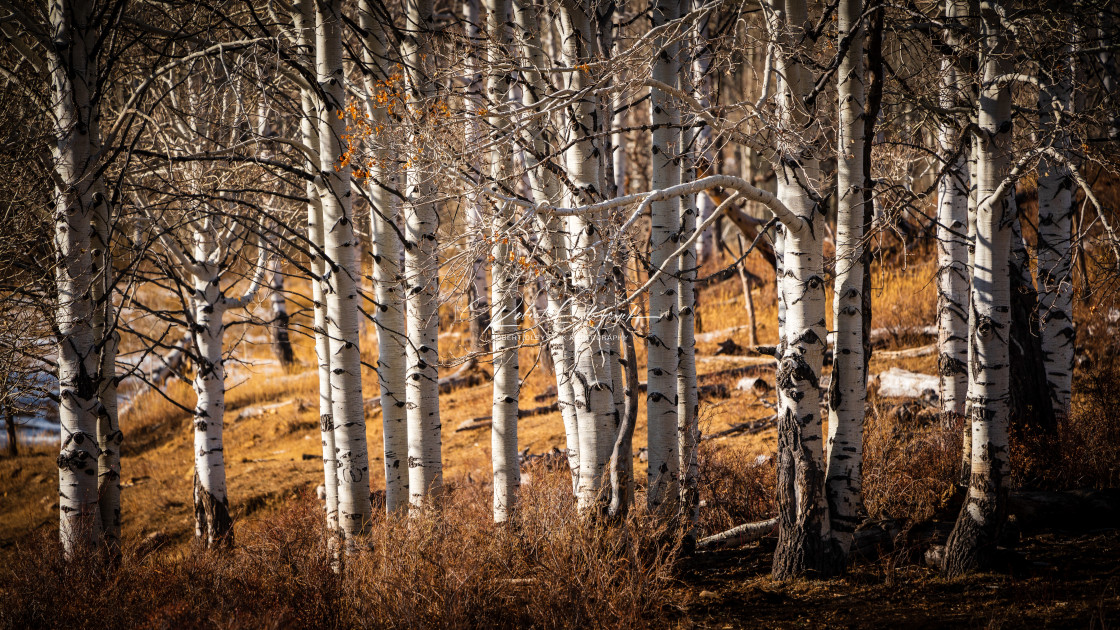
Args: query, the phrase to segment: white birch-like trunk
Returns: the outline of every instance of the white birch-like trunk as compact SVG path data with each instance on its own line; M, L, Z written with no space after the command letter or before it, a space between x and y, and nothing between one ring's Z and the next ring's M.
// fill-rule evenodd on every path
M548 348L554 364L560 410L565 430L567 458L572 477L573 493L578 489L580 464L578 424L573 372L575 361L572 334L566 330L571 322L569 301L571 277L569 265L568 235L565 229L565 221L553 215L537 215L537 224L540 229L541 249L548 253L551 262L549 278L550 286L547 292ZM525 42L522 54L528 69L523 73L526 80L523 97L527 103L537 103L550 87L545 83L541 69L549 68L540 39L540 17L533 12L529 0L515 0L513 4L514 20L518 30L517 40ZM536 118L529 128L529 137L522 141L534 150L526 152L530 186L535 202L557 203L562 197L559 183L548 167L540 162L538 156L547 156L551 148L545 138L546 128L543 120Z
M779 539L771 573L777 580L811 573L830 575L836 568L825 489L824 449L821 423L819 382L826 340L823 252L824 215L814 197L820 170L809 146L802 151L788 155L777 165L778 197L802 223L796 229L786 226L781 287L785 302L785 319L776 378L779 391L777 472L778 482ZM779 77L777 94L784 128L806 130L809 121L802 102L810 83L807 71L793 57L808 20L804 0L773 1L770 34L783 48L775 52Z
M402 252L401 240L396 229L400 207L397 197L389 190L399 188L399 173L385 148L378 148L374 162L370 167L370 222L373 239L372 266L376 306L374 318L377 327L378 345L377 371L380 391L383 431L383 454L385 485L385 509L388 514L404 514L409 502L408 446L406 396L406 337L404 308L403 279L400 259ZM369 0L362 0L360 7L360 20L365 33L364 61L370 74L366 74L367 106L370 117L376 127L388 125L388 113L386 107L376 105L388 101L390 86L376 83L387 78L382 68L388 67L389 50L385 43L385 33L377 22ZM385 92L386 99L376 98L381 92ZM381 138L375 137L372 142L380 142Z
M100 185L94 196L94 213L92 239L92 257L95 271L93 279L92 294L95 309L93 318L94 338L100 346L99 363L97 378L98 400L97 438L100 451L98 462L98 498L104 548L110 561L115 562L120 559L121 528L120 487L122 433L119 424L117 393L116 362L120 336L115 327L116 309L113 298L114 283L111 245L113 228L109 201Z
M609 294L596 274L601 267L604 253L597 215L569 217L569 232L574 240L571 256L573 267L573 318L578 322L574 334L574 388L576 398L580 469L577 498L581 513L601 506L606 499L602 491L613 435L612 428L616 417L608 341L604 336L604 322L592 320L588 315L606 303ZM596 103L594 94L586 94L569 109L568 121L574 141L565 154L576 203L589 204L598 198L599 160L595 157ZM592 2L580 2L561 5L560 16L563 56L569 67L584 64L593 59L595 40L589 17L593 13ZM566 73L567 88L580 93L593 79L583 72Z
M1038 192L1038 230L1037 263L1039 298L1038 312L1042 347L1048 383L1056 419L1068 417L1071 401L1075 338L1073 311L1072 254L1072 225L1074 209L1074 178L1066 165L1043 156L1037 166ZM1072 50L1065 50L1065 63L1056 73L1058 81L1044 85L1039 94L1040 124L1043 132L1055 133L1054 144L1056 149L1068 151L1071 145L1069 134L1064 128L1073 113L1072 80L1076 65Z
M489 290L485 257L487 253L485 244L487 227L484 217L484 205L477 189L472 187L467 192L467 229L475 241L471 246L475 254L471 264L471 274L468 285L469 313L472 351L484 351L489 344L484 341L491 323ZM475 46L481 45L480 28L480 0L465 0L463 4L465 20L465 30L471 47L466 60L467 84L464 99L467 111L466 124L466 141L467 151L472 154L472 167L477 170L477 176L481 182L485 172L482 162L474 155L476 146L486 137L483 131L482 118L478 113L483 107L483 82L481 65L473 52Z
M674 197L651 203L650 266L664 271L649 289L649 333L647 337L647 422L648 436L647 503L651 512L675 516L678 508L679 488L678 398L676 372L678 368L678 329L677 304L679 288L676 278L678 261L670 256L676 249L681 223L679 198ZM677 161L680 155L679 111L671 95L651 87L650 102L652 131L651 150L651 189L663 189L680 184L680 168ZM679 46L659 37L653 44L658 52L652 66L652 79L675 87L678 81L679 65L677 58ZM679 3L674 0L659 0L651 12L651 26L656 28L679 17Z
M323 255L325 239L322 201L327 195L323 188L324 182L321 176L317 176L315 182L306 182L308 234L310 245L310 264L313 307L313 325L318 378L321 446L323 458L326 520L328 532L335 533L338 529L338 482L331 388L331 364L330 345L327 328L326 281L327 266ZM298 54L302 62L310 67L315 61L316 53L314 0L299 0L290 11L296 33ZM317 153L320 148L316 94L311 88L303 88L300 97L302 116L300 123L302 143ZM309 159L304 164L309 172L318 172L318 166Z
M511 233L516 218L511 204L500 204L492 223L494 237L491 252L493 259L492 270L491 323L494 364L491 436L492 448L493 496L493 515L495 522L504 522L513 517L520 483L520 470L517 433L518 407L520 389L518 356L521 303L517 269L516 240ZM507 101L510 86L508 73L499 74L496 70L505 59L510 37L507 27L510 0L486 0L487 27L490 37L486 91L491 109ZM490 152L490 175L494 182L502 180L510 167L511 156L508 147L509 120L504 116L489 116L488 123L497 144Z
M65 554L71 557L79 548L94 545L101 537L101 515L98 500L98 468L100 452L97 440L97 386L98 356L92 324L93 306L91 291L93 264L91 256L92 184L89 177L91 156L90 119L90 90L96 87L89 82L91 66L88 43L91 14L89 3L54 0L48 4L49 35L54 45L47 53L55 143L52 147L56 180L53 214L56 258L55 275L57 302L59 405L61 444L58 458L59 480L60 540Z
M979 101L978 131L975 135L978 157L975 173L978 199L974 265L971 288L969 331L973 347L969 368L972 432L971 475L967 497L946 547L945 573L954 576L990 566L1005 515L1008 484L1008 426L1010 386L1009 345L1011 295L1009 261L1011 234L1006 187L1001 186L1009 171L1011 98L1010 87L994 80L1005 73L1008 63L1006 38L995 7L982 5L984 35L981 62L983 78Z
M269 267L269 285L270 321L269 326L273 351L282 369L287 369L294 364L294 354L290 339L289 327L290 317L287 309L285 285L285 280L280 257L275 257L270 260Z
M866 397L866 377L863 334L864 238L864 153L866 149L862 117L865 100L863 46L865 29L860 23L863 6L862 0L840 0L838 11L838 50L847 39L849 47L838 68L838 102L839 120L837 146L837 220L834 299L833 311L835 328L834 357L828 404L829 411L826 485L832 534L844 557L850 548L856 528L863 518L862 480L863 425Z
M327 0L316 3L316 74L323 101L319 107L320 173L325 194L322 198L324 241L324 253L327 258L327 329L331 361L330 376L337 472L339 530L347 539L366 533L370 524L371 511L368 458L361 376L358 287L358 242L354 227L349 166L340 162L343 152L345 92L343 82L342 47L343 19L340 0Z
M954 159L956 128L944 123L938 130L938 144L944 158L953 160L938 184L937 238L938 283L938 337L941 416L947 424L965 416L968 381L967 369L968 351L968 291L970 274L968 262L968 217L969 195L968 146ZM942 92L939 104L946 109L952 107L965 87L955 63L947 59L942 65ZM957 0L946 0L946 17L952 23L959 19L963 12ZM954 34L946 33L952 42L957 40Z
M201 231L194 235L194 257L198 269L192 274L193 294L191 299L196 363L192 385L197 398L193 423L195 479L194 484L195 535L207 548L232 544L232 528L226 484L223 431L225 407L225 391L223 353L225 302L221 293L219 270L211 255L217 246L213 232Z
M705 109L710 107L712 81L709 75L712 53L709 44L709 32L710 16L705 16L696 22L693 33L694 51L691 62L692 81L697 102ZM696 139L692 148L705 175L715 174L715 155L711 126L705 125L696 132ZM715 234L715 227L706 230L697 242L697 264L702 266L718 255ZM708 194L700 194L696 196L698 209L698 219L701 223L715 211L717 205ZM693 0L693 8L698 9L704 4L702 0Z
M432 200L434 189L430 173L424 172L421 154L409 155L412 164L407 173L407 195L412 201L405 206L405 275L408 367L406 393L410 505L416 512L433 506L442 488L441 428L438 395L438 270L437 237L439 221L435 204ZM409 104L414 116L424 119L423 109L433 90L428 72L431 62L427 41L433 28L432 4L430 0L406 0L406 35L401 46L408 78ZM411 143L414 150L422 147L427 140L415 129Z

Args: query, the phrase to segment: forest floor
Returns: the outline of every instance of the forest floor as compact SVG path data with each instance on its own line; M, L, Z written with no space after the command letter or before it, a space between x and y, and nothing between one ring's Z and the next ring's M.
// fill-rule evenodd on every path
M955 580L942 580L908 549L855 565L843 579L775 582L768 578L772 538L742 549L699 554L683 559L675 568L664 620L677 627L1055 627L1106 628L1120 625L1120 534L1113 530L1025 533L1005 571ZM267 345L248 345L238 352L240 384L228 390L225 434L229 492L238 540L246 525L272 518L322 483L322 455L318 434L317 380L310 341L296 335L297 368L284 374L267 360ZM189 414L154 391L140 396L120 420L126 436L122 465L122 508L125 548L158 546L165 558L184 558L193 553L192 452ZM904 507L913 521L930 518L950 501L956 452L943 430L915 423L897 411L897 401L872 399L865 473L869 513L878 518ZM725 387L701 402L702 432L714 434L770 417L773 393L735 389L742 376L758 376L773 386L773 370L766 360L735 353L716 354L723 341L747 346L740 285L737 278L708 285L697 298L703 333L697 348L700 383ZM775 429L764 426L704 442L703 495L708 513L701 518L701 533L707 536L747 519L770 516L772 501L764 467L775 446ZM0 457L0 563L58 535L56 449L33 448L16 457ZM486 486L490 476L489 429L455 431L462 422L489 414L491 394L489 382L440 395L445 475L454 486ZM935 305L934 266L919 262L889 270L875 268L874 327L905 331L933 323ZM559 412L523 418L519 423L520 447L537 456L565 446ZM537 348L522 350L522 406L548 405L551 376L537 362ZM755 289L759 342L774 343L775 300L772 284ZM894 367L935 375L936 353L907 357L873 358L869 372L873 375ZM367 411L373 491L380 490L380 410ZM441 353L446 360L464 351L466 340L452 310L442 328ZM889 352L928 344L930 340L901 334L887 337L876 349ZM188 385L174 381L164 393L189 409L195 396ZM645 446L644 395L634 443L635 453ZM1105 482L1088 478L1079 485L1117 486L1115 466L1109 463ZM375 361L376 345L371 326L363 340L363 358ZM376 376L368 370L363 383L367 398L377 394ZM305 317L305 302L291 298L296 322ZM527 470L522 483L531 488L538 473ZM644 465L635 461L636 475L644 480Z

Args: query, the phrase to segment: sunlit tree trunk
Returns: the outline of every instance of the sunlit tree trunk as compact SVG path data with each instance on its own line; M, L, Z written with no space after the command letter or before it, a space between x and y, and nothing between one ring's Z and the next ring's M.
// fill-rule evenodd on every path
M485 260L486 255L485 238L487 227L484 217L483 201L477 189L472 188L467 191L467 221L469 233L473 235L472 248L477 252L471 264L471 275L467 283L472 351L486 351L490 346L487 338L490 334L491 310ZM482 66L473 51L483 43L480 34L480 0L464 0L463 5L466 35L470 40L470 47L466 61L466 74L467 84L464 99L467 108L466 125L466 147L476 147L484 137L483 117L479 113L483 107L482 93L483 89ZM482 162L472 155L472 167L477 170L478 179L482 179L484 172ZM476 151L472 148L467 148L472 153Z
M978 132L973 136L978 148L976 175L978 199L974 267L971 287L969 333L972 338L973 352L969 368L972 430L971 476L968 495L946 547L945 574L954 576L990 566L998 536L1006 516L1006 496L1008 491L1007 446L1009 383L1010 282L1009 257L1012 225L1008 213L1007 181L1010 143L1011 92L1006 83L994 81L1006 72L1008 47L997 7L986 2L981 5L984 32L981 59L983 78L979 101Z
M373 239L373 257L372 266L376 306L374 317L378 338L378 360L377 367L382 415L386 513L403 513L409 502L408 442L406 414L406 337L404 308L403 279L400 261L402 250L400 237L396 228L400 207L397 197L391 192L400 188L399 173L387 149L378 146L374 163L370 165L370 222ZM385 104L394 98L397 82L390 82L389 50L385 43L385 33L377 22L370 0L362 0L360 18L365 34L364 62L367 66L366 83L368 113L374 125L375 135L371 140L375 145L384 141L379 130L389 122Z
M647 500L649 510L675 516L679 499L678 395L676 373L678 366L678 331L677 302L679 287L676 278L678 261L670 256L676 249L681 223L679 197L651 203L650 266L665 271L649 289L650 326L647 342L647 416L648 438ZM672 97L652 87L650 101L652 130L651 153L652 172L651 189L659 190L680 184L680 168L677 161L680 155L679 110ZM655 58L652 69L653 79L675 87L678 80L679 64L677 57L679 46L659 37L654 48L663 49ZM679 17L679 4L674 0L660 0L651 13L651 26L655 28Z
M219 269L211 257L217 246L213 233L201 231L194 235L194 259L199 267L193 275L192 307L196 364L193 386L197 399L194 416L194 445L195 473L194 482L195 536L208 547L232 545L232 522L227 494L223 430L225 407L225 375L223 362L224 316L226 305L221 294Z
M499 204L492 223L494 239L491 251L493 257L492 270L491 322L494 363L492 419L493 515L495 522L505 522L513 516L520 484L520 472L517 431L519 389L518 358L521 301L518 281L516 240L511 233L516 218L511 204ZM510 37L507 27L510 0L486 0L487 22L490 44L488 48L486 94L492 109L507 100L510 86L508 73L499 74L496 70L506 59ZM490 152L490 177L495 181L501 181L510 167L511 156L508 147L509 122L507 117L498 115L488 117L489 127L497 144Z
M95 544L101 537L101 515L98 500L98 472L100 451L97 440L98 410L98 356L93 327L91 232L94 192L89 171L92 159L89 120L91 113L90 90L97 88L90 79L96 76L96 66L90 57L91 3L81 1L53 0L48 4L49 36L54 45L46 53L50 85L54 142L52 146L56 184L53 198L54 244L56 253L55 280L57 292L56 318L58 351L59 409L61 444L58 460L59 480L60 541L67 556L81 547Z
M566 435L566 453L572 477L573 493L579 488L579 438L573 373L575 362L572 334L567 330L570 320L571 278L565 221L553 215L537 216L542 250L548 253L550 262L549 287L547 292L548 346L555 369L559 404ZM541 21L528 0L515 0L513 4L514 19L518 32L516 40L526 42L522 54L526 64L523 97L528 104L538 102L549 89L540 70L548 67L539 35ZM539 117L528 127L528 136L520 142L532 150L526 151L529 179L535 202L560 203L562 195L559 182L547 163L540 162L550 151L547 126Z
M837 219L834 302L833 309L835 329L834 356L828 403L829 410L826 487L832 532L841 554L846 555L851 545L855 529L863 518L862 475L863 427L866 393L866 379L863 332L863 308L864 168L863 152L867 150L861 117L864 111L864 27L861 23L863 0L840 0L838 11L838 49L848 47L838 68L839 122L837 144Z
M569 231L574 240L571 255L573 266L573 318L580 323L574 330L574 388L577 410L580 469L577 497L580 510L585 512L601 505L607 499L601 491L613 434L613 422L616 416L608 342L603 336L604 322L592 320L588 315L604 304L608 296L596 274L601 269L604 252L600 242L599 217L580 215L569 219ZM597 188L600 179L595 137L597 107L594 94L586 94L570 107L568 121L574 141L566 153L567 168L576 202L585 204L597 200L602 193ZM593 14L592 2L561 4L560 28L564 61L570 66L579 66L595 59L594 48L595 39L589 16ZM593 80L584 72L565 73L566 87L577 92L584 90Z
M969 280L967 231L968 197L968 147L956 147L955 140L958 130L944 122L938 129L938 145L945 159L952 160L938 184L937 242L938 280L938 335L941 415L947 425L966 414L968 339L968 311L967 300ZM942 79L940 105L949 109L960 100L960 94L966 88L952 59L942 62ZM958 0L947 0L946 5L946 19L954 24L962 13ZM946 36L953 43L959 38L948 28Z
M772 575L779 580L811 573L825 575L835 572L837 556L832 541L825 489L825 472L820 409L820 380L826 336L823 254L824 218L814 189L820 176L817 161L808 150L784 156L777 166L778 197L801 222L799 229L786 228L781 289L786 301L785 319L776 378L780 392L778 415L777 487L779 520L779 541L774 557ZM782 45L776 53L779 109L783 112L782 127L803 130L810 124L802 102L810 84L808 72L794 57L808 20L804 0L778 0L772 3L770 36Z
M358 258L359 245L355 231L352 210L350 166L342 161L343 147L345 95L342 56L343 19L340 0L322 0L316 3L316 76L323 99L319 107L320 173L325 194L322 198L324 242L324 252L327 259L327 331L329 339L332 409L336 455L338 490L338 515L340 531L346 539L368 532L371 514L368 456L362 391L359 322L358 281L359 277Z
M432 507L442 489L441 429L438 396L438 270L437 235L439 220L435 203L432 199L434 193L433 174L425 172L420 154L414 152L408 157L413 164L407 173L407 196L413 200L405 205L405 275L408 365L406 388L410 504L415 511ZM427 39L432 36L433 18L431 0L407 0L406 5L406 35L402 44L412 115L423 121L427 99L433 94L432 79L427 72L431 62ZM412 132L412 148L422 147L426 140L418 129Z
M322 200L326 195L323 189L324 183L321 176L313 182L306 182L308 237L310 244L310 263L313 310L312 320L318 376L321 445L323 458L326 520L327 528L332 534L338 530L338 482L331 388L331 363L330 346L327 328L326 281L327 265L323 255L325 239ZM314 66L316 54L314 0L299 0L290 11L296 36L297 52L301 61L309 67ZM301 88L300 101L302 116L300 121L301 139L304 145L317 156L320 149L317 96L311 88ZM319 164L307 158L305 165L309 172L320 172Z

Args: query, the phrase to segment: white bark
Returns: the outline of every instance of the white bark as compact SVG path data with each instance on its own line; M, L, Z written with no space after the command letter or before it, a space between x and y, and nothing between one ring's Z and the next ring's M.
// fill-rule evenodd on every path
M578 489L579 473L579 438L573 373L575 362L572 334L568 330L570 322L570 286L569 249L563 220L553 215L537 216L537 224L540 229L542 250L548 253L551 262L550 287L547 293L548 345L555 369L559 404L565 430L567 456L572 476L573 493ZM515 23L518 29L518 40L526 42L522 54L526 62L524 99L528 102L538 102L549 89L539 69L548 67L539 35L540 19L529 6L528 0L515 0L513 7ZM534 202L552 204L559 202L561 196L559 182L547 166L539 163L537 156L548 155L550 148L545 139L546 128L542 119L538 118L528 129L528 138L521 140L534 150L526 153L529 178Z
M55 143L52 147L57 185L54 192L54 234L57 263L55 270L57 301L59 404L61 444L58 460L59 482L60 540L66 555L74 554L77 548L94 544L100 538L101 522L98 500L97 388L94 379L99 364L91 322L94 308L91 297L92 269L91 251L92 185L88 173L92 156L89 124L91 79L97 75L89 55L91 8L87 2L54 0L48 6L49 35L55 46L47 52L47 67L51 80L51 98Z
M776 378L779 391L778 434L778 485L779 539L772 575L780 580L812 571L827 573L834 571L831 534L824 485L824 469L819 384L826 338L823 254L824 218L813 197L819 176L818 162L807 146L805 151L788 155L777 166L778 196L803 225L800 229L786 228L781 289L785 299L785 319ZM793 57L808 20L804 0L779 1L772 3L771 34L784 48L776 52L778 83L778 104L784 128L801 131L810 126L802 101L810 85L808 73Z
M231 541L232 530L226 484L223 432L225 405L224 367L222 349L224 334L224 314L227 307L220 290L220 272L212 256L218 246L214 232L200 231L194 235L194 257L198 270L193 275L192 309L196 365L192 385L197 398L193 422L195 480L194 497L196 536L208 547L226 544Z
M849 47L838 68L839 122L837 144L837 195L838 203L833 314L835 327L834 358L828 405L829 412L826 485L832 532L842 554L846 555L851 545L855 530L863 518L862 480L863 425L866 397L866 378L863 334L864 236L864 153L867 149L864 138L863 117L865 99L863 50L864 28L860 22L863 6L862 0L840 0L838 11L838 50L847 39Z
M339 530L346 539L368 532L371 516L368 458L361 376L358 287L358 242L354 227L349 165L341 162L345 122L342 118L345 96L342 60L342 21L341 0L316 2L316 74L323 100L319 107L320 173L325 193L322 197L324 242L324 252L328 260L327 325L331 362L331 396L337 466Z
M589 216L572 216L567 223L574 242L570 257L573 263L573 318L580 323L574 334L574 388L577 407L577 426L579 439L580 471L577 497L580 510L586 512L601 504L606 498L601 491L613 436L612 426L615 416L612 375L607 341L602 334L603 322L591 320L587 315L605 304L607 294L596 276L604 256L597 212ZM600 178L594 138L596 106L593 95L586 95L570 107L568 122L575 141L566 152L569 178L575 189L575 202L587 204L594 201L601 193L595 188ZM560 17L563 56L567 65L576 66L593 60L595 39L588 16L593 13L591 1L566 3L561 6ZM580 92L590 84L592 78L583 72L566 73L566 88Z
M385 149L379 149L375 163L370 165L370 222L373 235L373 276L376 306L374 318L378 337L378 361L377 366L383 426L383 454L385 485L385 507L388 514L402 513L409 503L408 442L406 415L406 347L403 282L400 260L402 252L401 240L395 228L400 207L397 198L389 189L399 189L399 174ZM364 59L370 73L366 75L367 104L371 118L377 126L388 123L387 108L378 105L377 93L391 89L376 82L386 78L384 72L373 72L374 68L387 65L388 50L384 40L385 34L376 22L369 0L362 0L360 17L366 35Z
M678 339L677 299L679 290L676 274L678 261L671 258L681 226L680 199L674 197L651 202L650 264L664 271L649 289L649 333L647 339L647 421L648 437L647 500L650 511L675 516L679 499L678 393L676 380ZM680 119L679 110L670 95L651 87L650 105L652 126L651 159L652 167L651 188L658 191L680 184L680 134L676 126ZM679 72L678 47L666 38L660 38L653 43L657 52L652 69L653 79L676 87ZM651 14L652 27L657 28L678 17L679 5L673 0L659 0Z
M468 290L470 324L472 349L476 351L484 350L487 345L482 339L486 332L490 321L490 306L485 257L487 253L485 248L487 226L484 217L483 202L477 189L473 187L467 190L467 227L474 241L471 246L477 252L472 262ZM466 150L472 154L471 163L481 181L485 173L482 162L477 158L475 147L485 138L481 116L477 114L484 107L482 65L473 53L474 46L481 44L479 0L465 0L463 4L466 34L472 46L466 61L467 86L464 98L467 110L466 125Z
M410 505L415 511L432 507L442 488L441 426L438 399L438 277L437 234L439 222L433 197L432 174L425 172L419 153L409 157L413 163L407 174L407 197L411 200L405 207L405 237L408 242L405 253L406 311L408 338L408 371L406 385ZM406 35L402 45L409 91L409 105L415 116L423 117L422 110L432 90L428 69L432 60L427 44L433 22L431 0L407 0ZM412 138L412 147L421 147L426 140L417 129Z
M494 259L492 269L491 325L494 360L492 428L493 514L495 522L505 522L513 516L520 484L520 469L517 434L519 387L518 363L519 331L521 309L516 257L516 239L509 233L516 219L512 204L501 204L493 221L494 242L491 251ZM486 0L487 26L491 41L488 51L488 72L486 90L491 109L506 101L509 90L508 72L500 74L495 70L503 61L510 37L506 26L510 0ZM498 145L491 150L490 177L499 182L510 167L511 156L508 149L509 120L504 116L490 116L488 121Z
M98 461L98 498L104 546L111 561L119 561L121 533L120 485L122 433L119 424L117 393L116 362L120 336L116 329L116 307L113 299L114 273L111 244L113 226L109 202L104 190L99 187L94 196L95 201L92 240L92 254L95 271L92 289L95 310L93 319L94 337L101 348L99 356L97 377L98 403L97 437L100 454Z
M968 263L968 214L969 176L967 155L970 149L966 146L956 158L952 158L956 129L944 123L938 130L939 149L945 159L952 160L938 184L937 242L938 268L938 333L940 389L940 402L943 419L963 418L966 414L968 342L968 313L967 298L970 274ZM942 65L942 90L940 105L948 109L957 101L956 95L966 87L960 79L957 66L947 59ZM947 0L946 17L951 22L958 20L963 12L957 0ZM956 35L947 32L950 41L956 41Z
M1075 343L1075 332L1073 315L1072 246L1073 197L1075 180L1066 164L1055 161L1044 155L1037 166L1038 184L1038 236L1037 261L1039 296L1038 312L1043 356L1056 418L1067 418L1070 409ZM1066 50L1064 64L1054 72L1059 80L1045 85L1039 92L1040 124L1043 131L1055 134L1054 145L1057 150L1069 150L1071 143L1069 133L1064 128L1073 112L1072 85L1075 62L1072 50Z
M338 482L331 388L331 364L330 345L327 328L326 283L326 262L323 256L325 239L322 200L327 194L323 189L324 181L318 176L315 182L307 182L304 189L309 200L307 208L308 222L308 239L311 245L310 265L313 306L313 325L318 373L321 446L323 456L326 521L328 532L338 531ZM314 0L301 0L292 7L291 15L296 33L297 51L302 62L311 67L316 56ZM300 90L302 118L300 124L302 143L318 154L320 146L316 94L309 86ZM304 165L309 172L319 171L319 165L307 158Z
M694 51L691 62L692 83L697 102L706 109L710 107L711 79L709 75L712 53L708 43L710 15L697 20L693 28ZM711 126L705 125L696 132L696 139L692 148L704 175L715 174L715 156ZM699 265L703 265L718 254L714 228L709 228L703 233L697 243L697 259ZM697 196L698 216L700 222L708 218L715 210L716 204L710 196L702 194ZM703 0L693 0L693 9L701 8Z
M974 264L970 300L970 334L973 348L969 368L972 431L971 476L967 498L947 545L945 570L949 575L956 575L983 567L990 563L1002 521L1008 483L1008 423L1010 386L1008 337L1011 325L1009 262L1011 235L1007 195L999 188L1009 171L1011 95L1009 87L993 80L1005 72L1007 48L1006 36L993 7L987 6L983 9L985 33L981 62L983 79L979 102L978 133L973 137L978 146L976 175L978 199Z

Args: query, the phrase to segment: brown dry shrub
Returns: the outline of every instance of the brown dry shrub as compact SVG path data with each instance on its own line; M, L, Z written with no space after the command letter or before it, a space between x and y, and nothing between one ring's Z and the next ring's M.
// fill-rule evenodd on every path
M442 512L411 519L378 517L365 547L348 558L341 577L331 571L319 501L305 493L266 516L238 524L237 547L226 555L196 550L182 555L156 552L144 559L129 549L121 569L106 570L90 557L64 562L55 542L44 536L14 552L0 571L0 628L67 627L146 628L375 627L384 628L535 627L548 628L664 625L675 612L672 569L679 540L636 516L612 527L579 519L572 504L567 473L534 476L534 484L524 488L521 516L517 525L497 526L492 523L488 485L474 484L449 488Z
M700 467L699 490L703 506L700 510L699 529L705 535L715 534L744 523L764 520L776 516L776 470L773 458L740 445L713 447L709 441L701 444L699 459Z
M960 468L962 426L945 426L939 423L925 426L903 427L876 401L869 401L869 407L864 426L863 492L866 511L871 519L890 518L907 518L914 522L920 522L930 518L952 498Z

